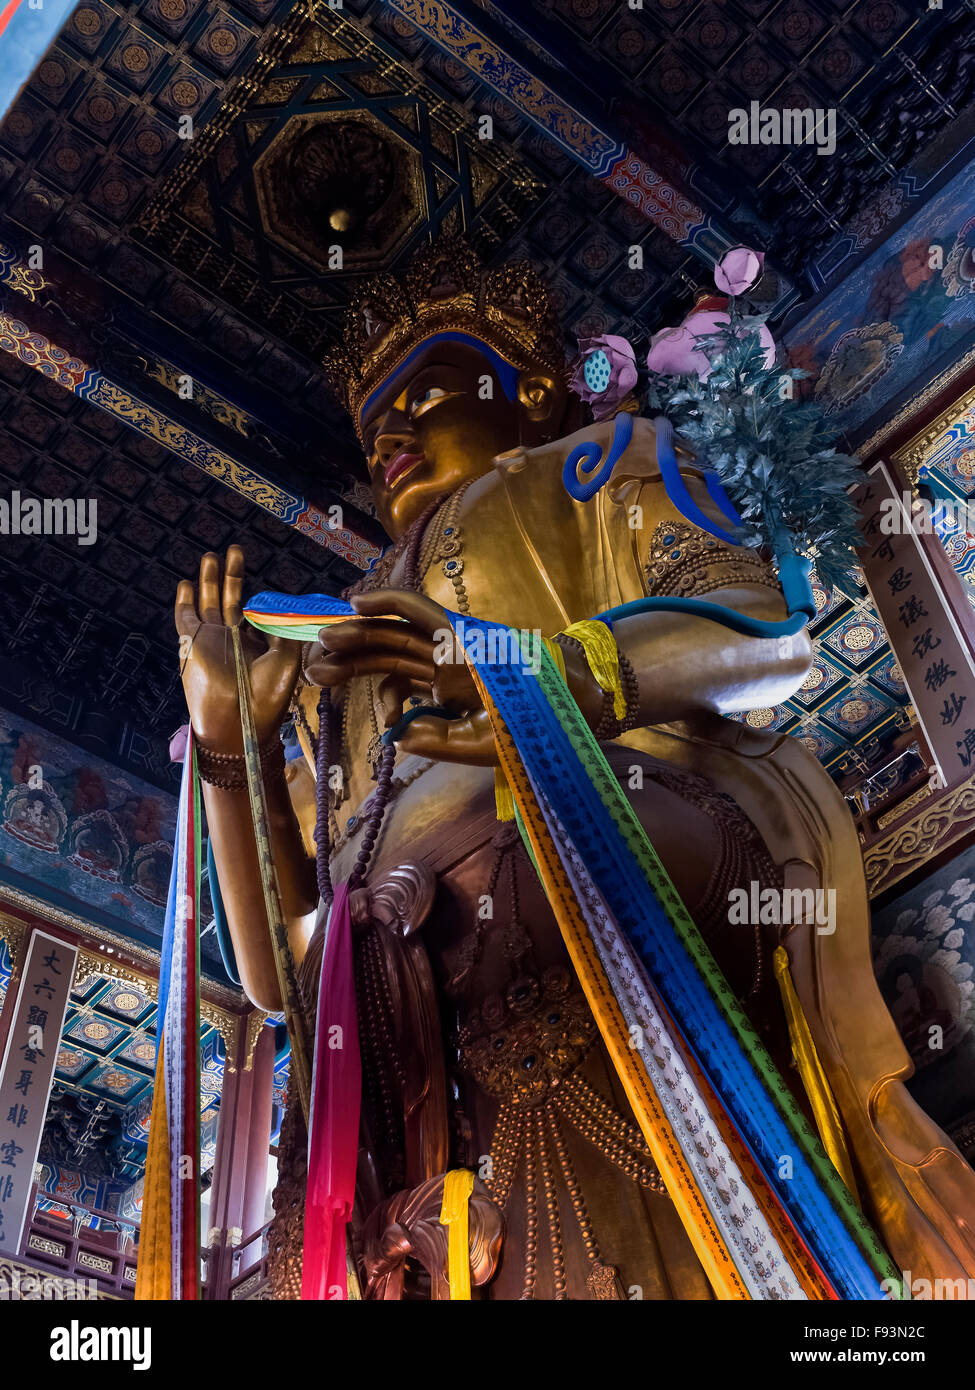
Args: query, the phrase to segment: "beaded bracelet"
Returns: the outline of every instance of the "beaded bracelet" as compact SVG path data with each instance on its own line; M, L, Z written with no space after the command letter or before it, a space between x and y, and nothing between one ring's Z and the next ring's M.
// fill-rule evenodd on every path
M626 702L626 713L621 721L616 718L614 710L614 696L612 691L604 692L600 720L592 732L598 741L611 741L639 724L639 684L633 666L623 652L618 652L621 684ZM577 649L585 655L583 644L578 639L561 632L552 639L561 646Z
M639 701L640 697L639 684L633 666L625 655L620 651L619 662L621 683L626 703L626 711L622 720L617 719L614 712L612 692L605 692L601 717L593 735L600 741L611 741L639 724Z
M201 781L222 790L233 791L246 790L248 785L245 754L226 754L207 749L198 742L196 746L198 771ZM283 776L285 763L283 747L279 739L274 739L263 746L259 751L260 766L266 780Z

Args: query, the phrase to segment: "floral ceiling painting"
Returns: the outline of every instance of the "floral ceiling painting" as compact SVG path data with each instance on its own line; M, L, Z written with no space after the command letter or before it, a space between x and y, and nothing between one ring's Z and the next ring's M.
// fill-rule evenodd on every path
M956 361L975 344L975 164L966 167L836 289L784 336L790 362L812 374L815 396L849 434L861 434L879 412L887 413L914 389L925 386L950 360Z

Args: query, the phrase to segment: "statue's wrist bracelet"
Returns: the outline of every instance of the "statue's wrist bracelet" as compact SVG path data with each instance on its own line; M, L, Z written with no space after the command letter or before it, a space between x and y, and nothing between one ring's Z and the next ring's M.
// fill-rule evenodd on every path
M206 748L198 741L196 747L197 767L201 781L222 790L235 791L246 790L248 785L246 763L244 754L224 754ZM259 749L260 766L265 782L276 779L284 774L284 748L276 736Z
M619 651L619 663L621 684L626 703L626 711L622 719L617 719L614 710L614 699L611 691L605 692L601 717L599 723L594 730L594 736L600 741L607 741L617 738L639 724L639 684L633 666L623 653Z
M593 730L594 736L598 741L608 741L616 738L639 724L639 710L640 698L639 683L632 665L626 656L617 648L621 688L626 702L626 709L622 719L617 718L614 707L615 702L612 690L604 690L600 718ZM559 633L552 639L562 647L576 649L588 663L588 655L582 642L567 633Z

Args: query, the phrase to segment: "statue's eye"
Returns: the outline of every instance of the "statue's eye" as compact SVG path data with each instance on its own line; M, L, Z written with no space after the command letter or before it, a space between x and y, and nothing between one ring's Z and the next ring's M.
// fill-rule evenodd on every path
M415 415L421 412L422 408L436 401L444 398L448 393L440 387L433 386L412 399L410 407L410 414Z

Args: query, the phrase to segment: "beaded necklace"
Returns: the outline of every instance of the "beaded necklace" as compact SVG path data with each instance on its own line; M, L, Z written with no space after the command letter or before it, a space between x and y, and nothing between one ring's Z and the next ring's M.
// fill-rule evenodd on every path
M439 561L443 574L453 584L459 612L469 616L469 601L463 581L462 534L457 518L464 495L471 484L466 481L449 496L432 502L379 562L373 571L344 592L344 597L388 586L397 564L402 557L402 587L418 593L432 564ZM323 688L318 704L319 734L316 750L316 866L320 898L330 908L334 894L329 864L337 839L333 797L328 774L336 754L341 765L349 747L349 698L345 698L340 735L336 741L335 710L330 689ZM378 786L366 804L365 827L349 881L351 890L362 885L388 803L397 790L391 777L396 754L395 746L383 743L375 712L372 682L370 678L368 692L373 731L367 754ZM433 764L428 763L417 776Z

